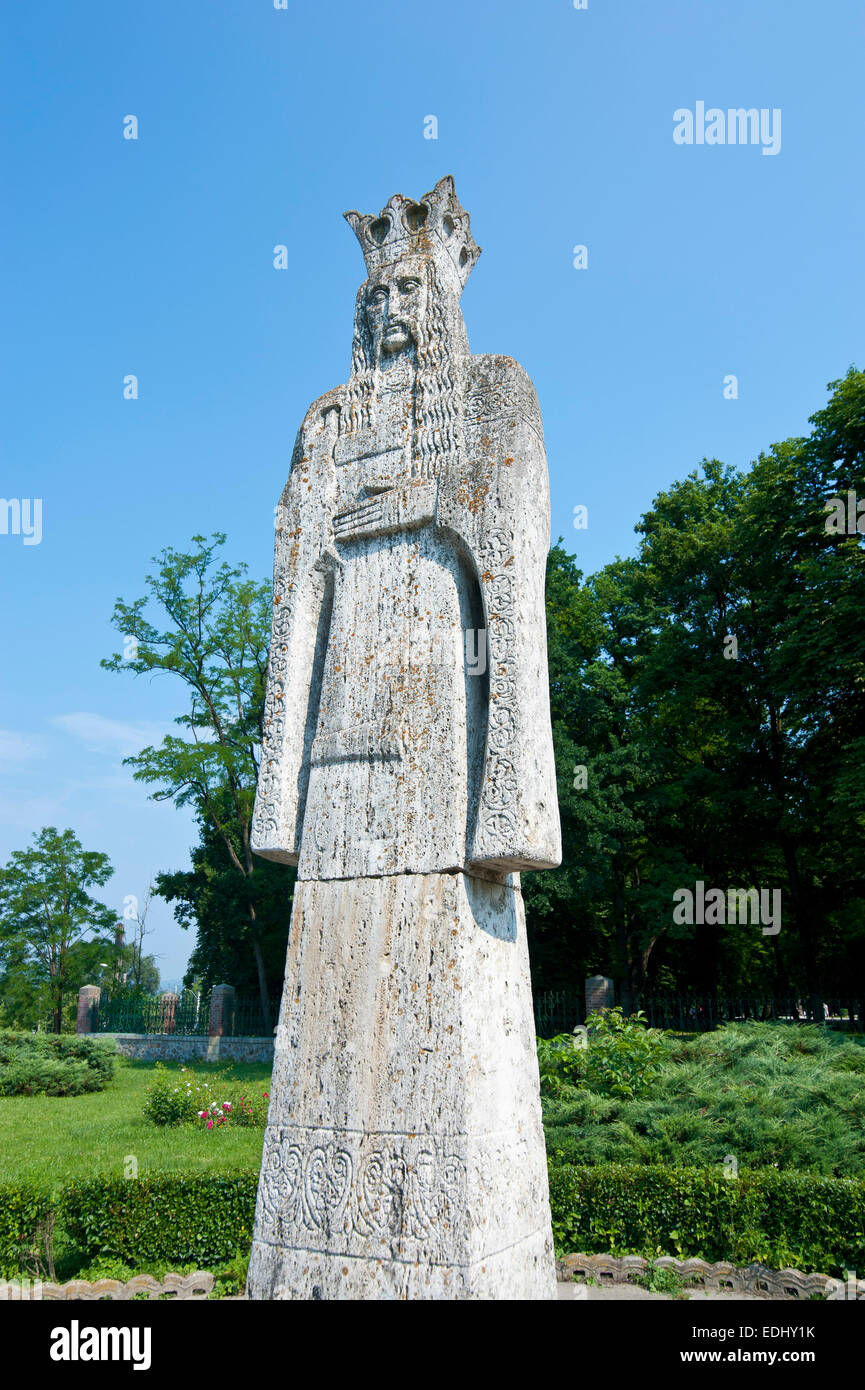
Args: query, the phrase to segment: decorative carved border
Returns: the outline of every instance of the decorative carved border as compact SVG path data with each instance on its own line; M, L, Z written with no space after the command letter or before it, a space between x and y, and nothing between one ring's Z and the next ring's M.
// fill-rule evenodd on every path
M581 1280L588 1276L598 1279L603 1284L633 1283L632 1274L652 1268L668 1269L688 1280L692 1288L725 1293L744 1293L767 1300L808 1300L814 1293L839 1298L850 1297L865 1298L865 1279L844 1281L821 1273L806 1273L788 1268L778 1272L755 1263L741 1268L727 1262L710 1263L698 1258L679 1260L673 1257L661 1257L651 1261L637 1256L615 1257L604 1254L571 1254L555 1262L559 1281Z
M197 1271L187 1275L167 1274L161 1282L148 1275L139 1275L126 1282L110 1279L95 1281L73 1280L63 1284L25 1280L0 1282L0 1301L79 1301L129 1301L144 1293L148 1300L170 1299L184 1301L207 1298L214 1286L214 1277L212 1273Z
M466 1160L438 1137L426 1135L373 1135L364 1140L349 1132L267 1127L255 1223L255 1238L296 1248L321 1247L364 1256L380 1256L382 1244L432 1246L441 1253L461 1237L467 1177Z

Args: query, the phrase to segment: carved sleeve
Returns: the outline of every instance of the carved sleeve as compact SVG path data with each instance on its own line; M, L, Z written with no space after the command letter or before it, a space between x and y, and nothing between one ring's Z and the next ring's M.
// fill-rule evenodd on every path
M469 857L472 862L515 871L556 867L561 861L561 838L550 717L544 591L546 558L549 546L549 482L541 422L534 388L524 370L510 358L477 358L466 399L464 456L457 475L440 481L437 523L459 537L476 570L486 618L489 701L483 768Z
M332 447L326 397L309 411L296 441L289 478L277 509L274 564L274 608L266 690L262 748L252 829L252 849L265 857L291 864L298 863L309 770L309 753L318 713L319 674L326 646L330 576L329 556L332 479Z

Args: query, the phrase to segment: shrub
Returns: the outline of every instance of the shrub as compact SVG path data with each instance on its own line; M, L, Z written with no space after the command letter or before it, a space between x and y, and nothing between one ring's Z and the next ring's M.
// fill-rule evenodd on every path
M223 1265L214 1269L215 1281L212 1297L226 1297L239 1295L244 1292L247 1282L250 1252L239 1252L234 1258Z
M244 1127L264 1128L266 1126L269 1107L269 1091L264 1091L260 1097L246 1094L240 1096L239 1101L232 1114L232 1122Z
M634 1253L650 1260L662 1255L732 1261L740 1265L757 1262L776 1269L788 1267L843 1276L847 1268L865 1271L865 1182L770 1170L740 1171L737 1179L726 1179L719 1170L618 1164L601 1166L550 1165L550 1197L557 1254L606 1252L618 1256Z
M585 1076L586 1064L586 1049L578 1046L573 1034L558 1034L550 1039L537 1038L537 1051L541 1093L546 1096L555 1097L570 1094L571 1088L579 1086Z
M661 1255L731 1261L742 1266L755 1261L777 1269L788 1267L842 1276L847 1268L865 1275L865 1182L767 1170L740 1171L738 1179L726 1179L719 1170L648 1165L606 1165L602 1167L550 1165L550 1198L557 1253L639 1254L651 1260ZM32 1267L32 1253L46 1224L56 1217L68 1246L74 1247L78 1267L140 1271L234 1268L228 1280L237 1286L251 1243L258 1174L243 1172L220 1175L155 1174L141 1179L97 1178L69 1185L53 1196L45 1190L12 1184L0 1186L0 1270L7 1278Z
M662 1063L669 1051L669 1044L663 1032L648 1027L643 1011L625 1017L620 1006L604 1012L591 1013L587 1019L589 1038L585 1076L586 1084L599 1094L631 1099L644 1093L659 1076Z
M233 1261L238 1254L248 1254L251 1243L258 1174L248 1172L225 1175L155 1175L135 1180L100 1178L70 1185L65 1194L64 1215L68 1236L88 1260L113 1259L139 1270L143 1265L164 1265L173 1269L189 1263L200 1269L211 1269Z
M217 1072L204 1079L198 1078L191 1068L182 1067L179 1074L156 1063L154 1079L149 1087L142 1114L144 1118L157 1125L195 1124L212 1130L228 1125L243 1127L262 1127L266 1124L268 1092L261 1098L248 1094L248 1086L242 1090L238 1083L230 1081L230 1071Z
M191 1072L183 1068L179 1076L158 1063L154 1066L154 1078L148 1089L142 1112L144 1118L156 1125L169 1125L180 1124L193 1118L200 1101Z
M115 1074L115 1056L112 1044L82 1036L22 1033L3 1031L0 1035L0 1095L75 1095L102 1090Z
M170 1071L158 1062L154 1069L154 1079L148 1089L143 1111L144 1118L157 1125L171 1125L195 1122L202 1110L211 1107L215 1091L222 1095L225 1088L224 1072L215 1072L205 1079L197 1078L192 1068L182 1066L179 1072Z
M233 1099L220 1102L212 1101L209 1106L198 1113L197 1118L201 1126L211 1131L224 1127L242 1127L265 1128L267 1120L269 1093L264 1091L261 1097L251 1096L245 1093L235 1095L233 1088L228 1090Z
M665 1037L649 1074L651 1084L637 1083L635 1096L615 1094L606 1059L597 1064L594 1034L582 1056L587 1058L584 1076L558 1074L553 1086L541 1081L548 1153L562 1162L578 1165L612 1162L707 1167L735 1154L740 1167L806 1171L827 1176L865 1177L865 1045L816 1026L751 1023L731 1025L686 1041Z
M75 1278L92 1282L104 1279L114 1279L125 1284L137 1275L148 1274L160 1281L169 1273L182 1275L196 1272L199 1267L195 1262L151 1262L133 1267L116 1258L102 1257L76 1271ZM214 1275L214 1285L210 1297L216 1299L238 1296L244 1292L248 1275L249 1253L238 1252L229 1262L211 1267L209 1271ZM136 1294L135 1298L144 1298L148 1295Z
M46 1226L57 1204L49 1189L23 1184L2 1184L0 1188L0 1278L14 1278L22 1272L35 1273L41 1269L41 1249Z
M645 1092L657 1078L671 1045L663 1031L649 1028L642 1011L625 1018L620 1006L607 1011L591 1013L587 1019L587 1033L583 1033L580 1040L569 1034L560 1034L548 1040L537 1039L538 1058L542 1095L563 1099L584 1086L601 1095L631 1099Z

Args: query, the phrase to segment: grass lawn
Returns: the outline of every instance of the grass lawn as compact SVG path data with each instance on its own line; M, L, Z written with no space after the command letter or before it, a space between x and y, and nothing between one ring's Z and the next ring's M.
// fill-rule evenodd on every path
M118 1058L117 1074L104 1091L73 1097L0 1097L0 1181L52 1182L101 1175L122 1177L127 1156L134 1155L140 1172L218 1172L225 1169L259 1170L264 1133L263 1129L226 1126L209 1132L193 1126L156 1126L141 1117L147 1088L154 1075L154 1064ZM225 1064L195 1063L195 1078L226 1074L233 1083L252 1083L259 1093L270 1080L271 1064L233 1064L227 1074ZM168 1071L180 1073L181 1064L165 1064Z

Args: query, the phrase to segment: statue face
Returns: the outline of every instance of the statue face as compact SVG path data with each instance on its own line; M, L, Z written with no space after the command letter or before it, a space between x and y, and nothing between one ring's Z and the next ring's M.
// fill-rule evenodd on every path
M371 275L366 292L364 311L373 342L376 362L383 356L395 355L417 344L426 309L427 296L426 281L420 261L413 257Z

